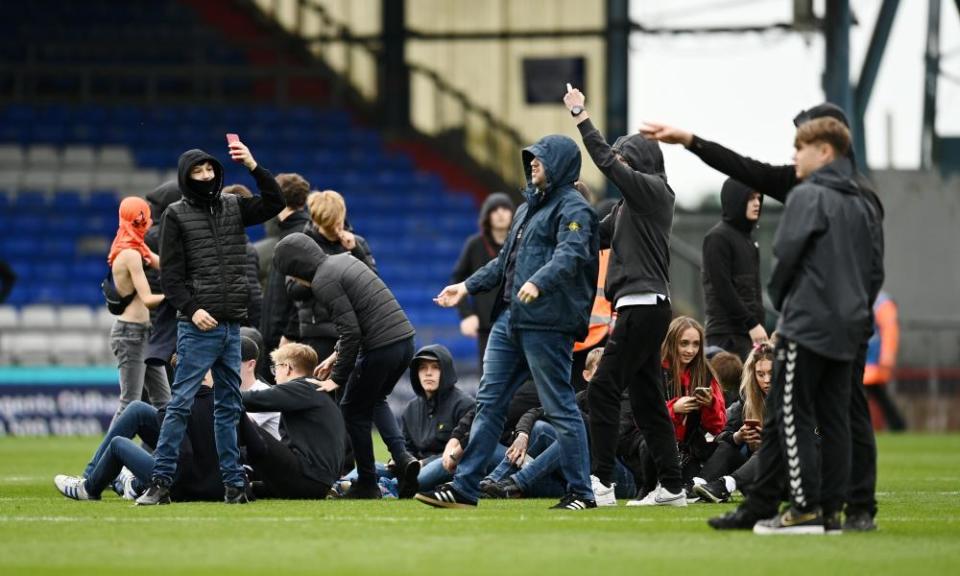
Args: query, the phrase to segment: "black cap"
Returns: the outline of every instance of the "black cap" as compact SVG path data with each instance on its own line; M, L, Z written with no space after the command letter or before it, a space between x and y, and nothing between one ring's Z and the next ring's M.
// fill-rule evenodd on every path
M849 122L844 110L835 104L828 102L824 102L809 109L803 110L795 116L793 123L797 127L811 120L826 117L831 117L841 122L849 129Z
M431 350L423 350L416 355L412 358L412 362L420 360L426 360L439 361L439 357Z
M245 362L251 360L257 359L259 356L259 348L254 340L246 336L241 336L241 361Z

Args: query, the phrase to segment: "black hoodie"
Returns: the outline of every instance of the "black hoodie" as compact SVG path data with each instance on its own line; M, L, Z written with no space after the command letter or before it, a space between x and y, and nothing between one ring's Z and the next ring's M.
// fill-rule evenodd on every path
M389 345L414 336L415 331L396 299L380 278L366 265L347 253L332 255L326 255L313 240L300 232L288 236L278 243L274 255L274 268L285 275L310 281L315 300L325 306L338 331L337 358L330 378L339 385L344 386L355 365L361 347L367 351Z
M854 170L850 159L841 158L811 174L789 194L773 246L775 261L768 288L773 304L781 313L777 330L781 335L824 357L842 361L853 361L864 338L864 325L870 320L873 273L879 264L875 262L873 208L861 193L854 179Z
M155 365L167 364L175 351L176 347L176 309L165 299L155 308L150 310L151 330L145 355L145 363ZM182 198L177 181L170 180L159 185L156 189L147 193L145 198L150 207L153 224L145 236L145 242L150 249L159 254L160 248L161 226L166 209L172 204ZM159 293L163 291L160 271L150 267L144 270L152 292Z
M479 222L480 231L467 239L452 273L451 278L453 283L463 282L474 272L482 267L499 254L502 245L497 243L490 234L489 216L494 210L500 207L508 208L512 213L516 210L509 196L503 193L493 193L486 198L481 208ZM458 307L461 320L475 314L479 319L479 331L489 332L491 328L491 315L497 296L497 289L476 294L463 299Z
M475 403L474 399L456 387L457 377L452 357L448 349L441 345L429 345L418 350L410 365L410 383L417 397L409 402L401 417L402 427L407 450L417 458L422 459L442 454L447 443L456 425L465 414L472 409ZM438 390L428 400L421 384L419 374L419 365L425 355L434 358L440 363L440 381Z
M675 196L667 181L662 153L657 142L645 138L639 134L621 137L611 147L589 119L578 124L585 146L597 167L616 185L623 197L600 225L601 248L611 248L607 272L605 291L606 297L615 305L619 298L630 295L655 293L669 297L670 238L674 212ZM626 165L618 159L618 155L624 158Z
M295 308L287 295L285 277L271 266L265 284L261 313L260 330L268 350L272 350L277 347L290 318L295 312ZM309 224L310 220L309 216L305 210L296 210L283 220L277 219L276 223L279 231L279 240L290 234L302 231L305 225Z
M746 219L746 207L753 193L751 189L733 179L726 179L721 190L722 221L713 227L704 237L702 279L706 309L706 335L730 334L745 335L758 324L762 324L765 316L763 305L759 269L759 248L751 236L757 222Z
M270 172L258 165L251 172L262 195L248 198L220 194L223 183L223 167L215 158L200 150L194 149L183 153L178 160L178 182L183 198L169 206L163 217L160 248L163 291L167 299L179 312L181 319L190 320L196 311L203 309L220 322L241 321L246 318L248 305L246 235L243 227L262 223L274 216L285 206L279 186ZM190 178L190 169L203 162L209 162L214 168L215 176L211 183L206 185Z

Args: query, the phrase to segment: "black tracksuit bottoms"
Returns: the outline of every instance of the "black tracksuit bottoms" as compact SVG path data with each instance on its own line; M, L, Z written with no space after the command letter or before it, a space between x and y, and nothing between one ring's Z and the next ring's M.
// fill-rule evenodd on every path
M675 432L667 410L661 380L661 360L660 349L671 319L670 301L662 300L656 305L623 307L619 311L614 330L607 342L600 364L588 389L588 399L590 410L590 437L592 446L593 474L607 486L612 482L615 458L619 439L620 404L622 391L628 389L634 420L645 441L647 449L653 459L659 481L664 488L675 493L683 488Z
M841 511L846 498L851 465L850 408L852 363L827 358L813 352L782 336L777 346L773 385L766 401L762 443L758 455L757 483L744 505L760 514L771 516L775 514L786 481L792 505L803 513L820 506L826 514ZM816 434L818 429L822 437L821 448L818 454Z
M325 499L331 486L305 476L302 472L302 464L297 454L286 445L258 427L253 427L244 438L247 452L247 457L263 485L254 484L254 492L257 497L291 499Z

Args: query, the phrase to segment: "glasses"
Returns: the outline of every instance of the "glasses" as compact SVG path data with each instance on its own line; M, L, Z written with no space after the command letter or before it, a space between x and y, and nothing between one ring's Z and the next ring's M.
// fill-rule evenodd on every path
M271 366L271 374L276 376L277 370L280 366L284 367L288 370L290 369L290 365L287 363L278 363Z

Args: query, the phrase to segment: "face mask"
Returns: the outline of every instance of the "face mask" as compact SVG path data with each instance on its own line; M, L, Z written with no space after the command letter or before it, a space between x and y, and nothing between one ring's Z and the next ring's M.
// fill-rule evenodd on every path
M215 178L206 181L190 179L190 184L191 190L202 197L209 198L213 196L217 182L217 178Z

